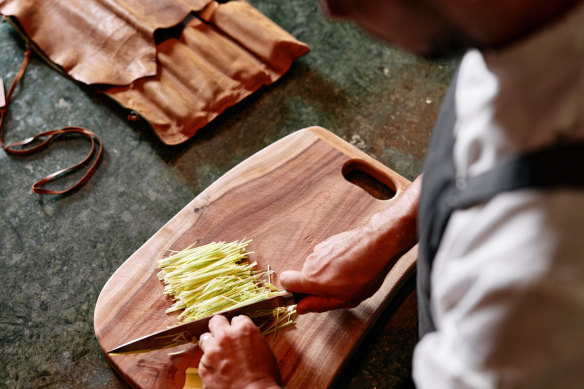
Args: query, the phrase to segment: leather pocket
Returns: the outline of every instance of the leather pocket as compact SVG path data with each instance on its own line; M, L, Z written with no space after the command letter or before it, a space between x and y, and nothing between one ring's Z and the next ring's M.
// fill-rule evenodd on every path
M91 85L149 122L155 132L164 143L174 145L186 141L223 111L256 91L263 85L273 83L287 71L294 60L309 51L308 46L297 40L245 1L231 1L221 4L208 0L75 0L67 1L5 0L0 6L0 13L16 18L18 28L51 63L77 81ZM178 25L180 34L156 43L154 34L166 28L176 29Z

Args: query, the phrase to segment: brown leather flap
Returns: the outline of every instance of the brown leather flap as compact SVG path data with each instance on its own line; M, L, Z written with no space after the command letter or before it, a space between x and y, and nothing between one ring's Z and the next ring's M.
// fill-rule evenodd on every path
M73 78L87 84L98 84L127 85L138 78L156 74L156 50L153 34L156 29L174 26L179 23L192 11L200 11L213 0L41 0L2 0L0 4L0 13L17 19L28 37L38 46L49 59L61 67Z

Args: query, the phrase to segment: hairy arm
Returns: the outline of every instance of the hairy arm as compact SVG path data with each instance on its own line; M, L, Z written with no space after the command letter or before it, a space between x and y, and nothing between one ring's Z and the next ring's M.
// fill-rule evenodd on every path
M281 284L288 290L308 295L299 302L297 309L299 313L322 312L333 309L354 307L377 291L385 278L396 258L404 254L416 243L417 235L416 221L422 178L421 175L384 210L374 215L366 225L333 236L317 245L307 258L300 271L284 271L280 277Z

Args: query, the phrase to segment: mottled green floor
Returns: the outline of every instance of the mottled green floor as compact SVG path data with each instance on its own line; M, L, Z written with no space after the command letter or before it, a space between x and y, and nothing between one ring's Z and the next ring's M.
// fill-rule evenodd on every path
M126 112L104 97L65 78L35 56L14 97L3 138L12 141L66 125L81 125L101 135L106 153L96 174L84 188L66 197L38 196L29 191L33 181L77 161L88 151L88 143L73 138L63 139L42 153L27 157L12 157L0 150L0 366L0 388L116 388L123 387L101 354L93 333L93 310L101 288L118 266L191 199L239 162L291 132L312 125L322 125L411 180L420 172L432 124L454 67L454 62L430 63L386 46L347 24L331 23L320 14L316 0L251 0L256 7L313 49L311 53L297 61L284 78L228 111L185 144L174 148L163 145L144 124L126 122ZM415 341L415 300L409 289L402 307L390 310L360 348L345 374L339 378L339 388L393 388L409 386L411 352ZM24 52L23 42L6 22L0 25L0 75L8 86L17 70Z

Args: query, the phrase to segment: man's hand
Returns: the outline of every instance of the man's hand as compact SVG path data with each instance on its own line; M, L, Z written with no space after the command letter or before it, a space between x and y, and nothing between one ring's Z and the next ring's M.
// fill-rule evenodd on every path
M382 284L395 259L402 255L416 243L416 219L421 181L420 177L385 210L373 216L368 224L362 227L335 235L317 245L307 258L300 271L284 271L280 276L280 281L283 287L291 291L308 295L297 304L297 313L320 312L334 309L355 307L362 301L374 294Z
M225 317L219 315L212 318L209 323L210 332L202 334L199 340L199 346L204 353L199 364L199 373L205 388L216 389L233 388L256 389L280 388L281 382L278 367L273 354L263 335L254 323L246 316L235 316L230 323Z

